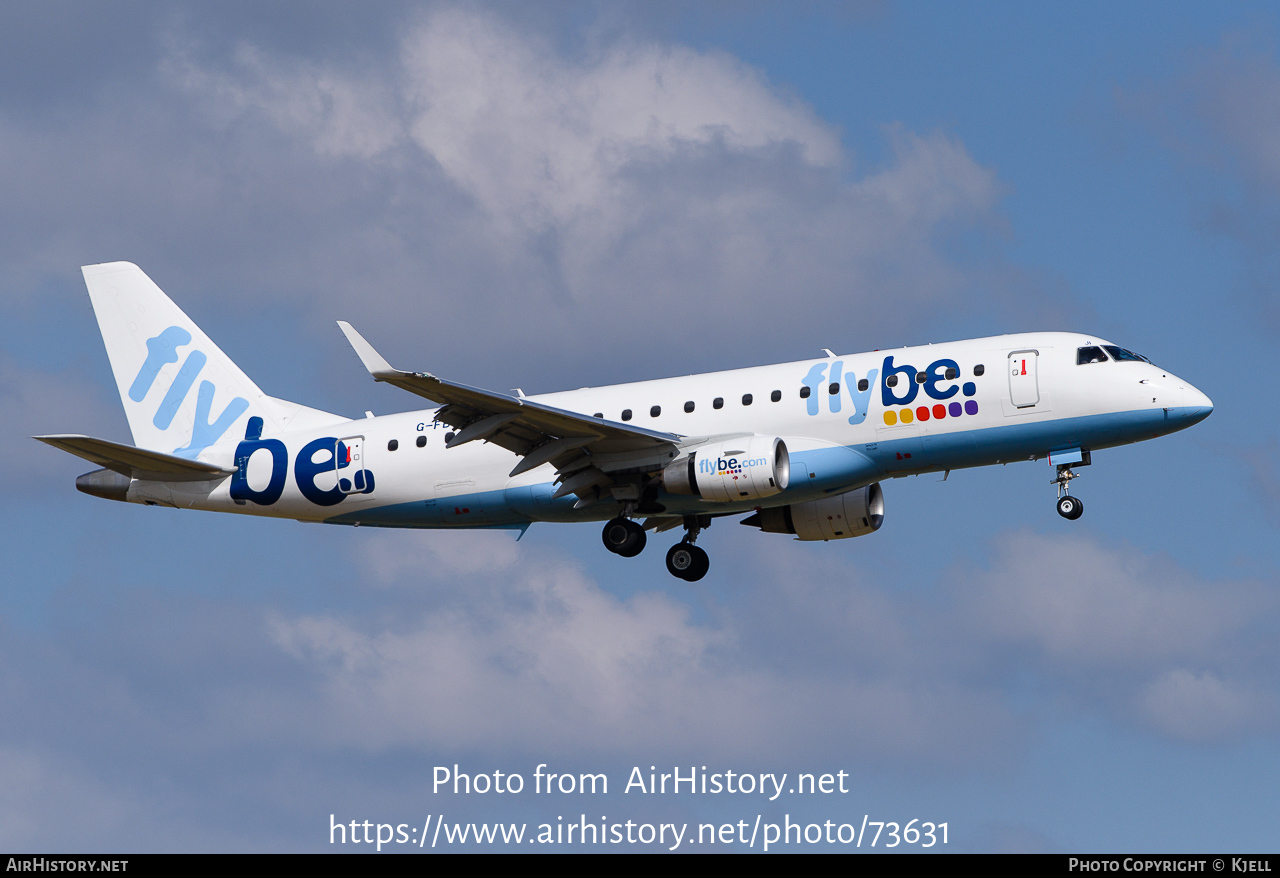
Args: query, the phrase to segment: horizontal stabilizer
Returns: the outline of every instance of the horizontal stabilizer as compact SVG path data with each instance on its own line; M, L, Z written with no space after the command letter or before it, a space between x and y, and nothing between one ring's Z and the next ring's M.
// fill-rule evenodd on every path
M174 455L144 449L78 434L60 434L32 437L37 440L114 471L133 478L158 481L202 481L216 479L230 475L236 471L234 467L223 467Z

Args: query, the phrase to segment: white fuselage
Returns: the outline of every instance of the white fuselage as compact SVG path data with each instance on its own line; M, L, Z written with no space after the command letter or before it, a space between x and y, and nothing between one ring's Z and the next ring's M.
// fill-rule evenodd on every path
M561 409L687 437L754 434L784 438L793 468L788 489L763 501L716 503L693 496L664 493L658 499L668 515L726 514L814 499L902 475L1038 458L1067 449L1092 450L1139 441L1183 429L1209 415L1213 405L1202 392L1168 372L1141 360L1077 364L1079 348L1107 343L1093 336L1053 332L1009 335L545 394L529 398ZM286 431L252 440L230 437L204 450L197 459L220 465L241 465L245 484L263 502L232 499L230 476L206 482L133 482L127 496L130 501L338 523L409 527L526 527L530 521L606 520L624 507L613 500L575 509L574 496L553 499L555 472L549 464L514 477L507 476L520 458L499 446L478 441L448 449L444 441L451 428L434 420L435 408ZM356 467L374 475L360 490L340 491L334 448L355 448Z

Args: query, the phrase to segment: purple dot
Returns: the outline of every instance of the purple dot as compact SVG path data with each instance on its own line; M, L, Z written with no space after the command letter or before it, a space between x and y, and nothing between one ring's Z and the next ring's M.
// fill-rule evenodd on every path
M978 405L976 401L971 399L965 402L964 407L966 413L970 415L976 415L978 412Z
M948 405L948 410L951 417L959 417L962 413L962 405L958 402L953 402Z

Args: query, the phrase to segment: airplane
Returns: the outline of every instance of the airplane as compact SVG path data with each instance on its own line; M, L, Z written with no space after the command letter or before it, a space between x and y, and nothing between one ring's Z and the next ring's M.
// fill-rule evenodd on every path
M685 531L665 556L669 573L690 583L705 577L711 563L696 539L717 518L746 515L739 523L806 541L849 539L876 532L884 521L883 480L1019 461L1046 460L1053 469L1058 514L1078 520L1084 503L1068 489L1094 451L1159 437L1194 425L1212 413L1212 401L1198 389L1141 356L1096 336L1066 332L1022 333L865 353L835 354L787 363L529 396L518 390L503 394L392 366L348 322L337 323L371 377L431 401L431 409L351 419L265 395L136 264L115 261L81 268L135 442L133 446L73 433L32 437L102 467L76 478L77 489L99 498L150 505L280 517L333 524L397 528L502 528L525 532L532 523L604 521L602 539L609 552L632 558L644 550L648 532Z

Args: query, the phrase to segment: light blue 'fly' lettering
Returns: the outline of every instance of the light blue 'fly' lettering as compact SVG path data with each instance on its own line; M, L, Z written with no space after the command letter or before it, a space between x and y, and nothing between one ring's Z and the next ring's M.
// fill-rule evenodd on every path
M129 399L140 403L146 396L163 366L178 361L177 348L190 342L192 337L189 332L177 326L170 326L154 337L146 341L148 354L129 390Z
M237 396L230 401L216 421L210 422L211 409L216 389L212 382L202 380L198 393L192 437L188 445L174 451L178 455L194 458L200 451L216 442L238 417L249 408L248 400Z
M206 362L208 357L202 352L197 350L190 353L184 362L153 418L153 423L159 430L167 430L186 396Z

